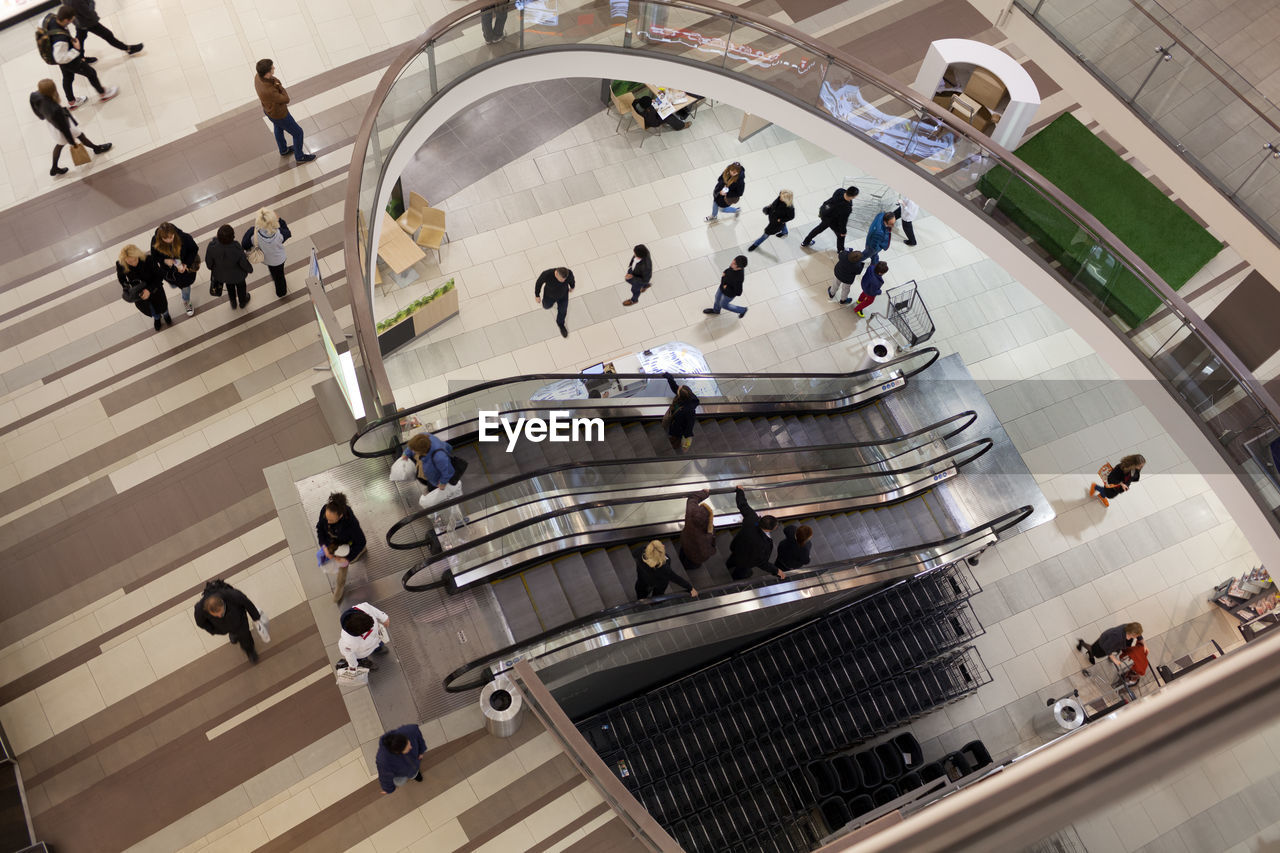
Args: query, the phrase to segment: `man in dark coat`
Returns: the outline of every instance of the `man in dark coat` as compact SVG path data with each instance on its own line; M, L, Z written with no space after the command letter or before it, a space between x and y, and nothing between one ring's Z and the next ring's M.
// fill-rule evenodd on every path
M142 51L145 46L141 43L129 45L117 38L112 31L102 24L101 19L96 10L96 0L69 0L64 4L75 11L76 38L84 49L88 34L96 34L112 46L132 56ZM85 56L86 62L97 62L96 58Z
M261 619L261 612L246 595L220 580L214 580L206 584L204 594L195 606L195 621L197 626L214 635L229 635L231 644L239 644L252 664L258 661L250 620L256 622Z
M535 283L535 301L539 301L544 309L549 309L555 306L557 310L556 321L562 337L568 338L568 331L565 324L569 292L575 288L575 279L572 271L564 267L559 267L545 270L541 273Z
M427 750L420 727L414 724L408 724L387 732L381 737L375 760L380 786L383 794L394 793L397 787L412 779L419 782L423 781L420 764Z
M730 543L730 555L726 563L734 580L742 580L750 577L753 567L774 575L779 579L785 579L785 573L770 564L774 546L770 534L777 526L777 519L771 515L759 516L746 500L743 489L739 486L735 488L735 498L738 509L742 516L742 524Z
M845 251L845 240L847 225L852 209L852 201L859 193L858 187L851 186L846 188L837 188L828 200L824 201L819 210L819 224L809 232L801 245L805 247L812 246L817 235L829 228L837 235L837 252Z
M724 270L720 284L716 294L713 307L702 310L705 315L718 315L724 309L737 313L740 319L748 312L749 308L732 305L730 301L743 293L744 270L748 262L747 256L738 255L731 262L729 267Z

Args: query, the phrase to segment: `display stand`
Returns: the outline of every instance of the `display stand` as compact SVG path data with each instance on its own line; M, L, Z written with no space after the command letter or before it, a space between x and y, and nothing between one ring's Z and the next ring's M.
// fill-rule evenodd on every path
M1276 609L1279 603L1275 585L1265 567L1257 567L1239 577L1230 578L1215 587L1210 600L1216 605L1229 612L1243 623L1252 623Z

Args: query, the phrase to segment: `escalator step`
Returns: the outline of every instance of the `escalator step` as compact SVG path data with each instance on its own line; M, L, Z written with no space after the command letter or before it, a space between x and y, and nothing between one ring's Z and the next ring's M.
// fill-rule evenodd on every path
M515 641L519 642L535 636L543 630L528 594L521 576L517 575L497 581L491 584L504 619Z
M594 588L601 599L604 607L613 607L626 602L634 598L633 585L630 589L621 585L612 564L604 549L594 549L581 554Z
M545 630L560 626L572 620L574 615L565 592L560 583L556 572L552 564L545 563L522 573L531 601Z
M636 578L635 557L629 547L613 547L606 550L606 555L609 559L619 584L628 595L628 600L634 600L635 596L634 590Z
M575 552L556 560L552 565L574 616L579 618L596 612L604 607L603 597L596 588L594 581L581 554Z

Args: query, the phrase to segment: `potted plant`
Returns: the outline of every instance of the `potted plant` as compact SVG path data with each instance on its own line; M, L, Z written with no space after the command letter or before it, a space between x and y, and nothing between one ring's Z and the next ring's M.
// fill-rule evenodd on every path
M391 316L376 323L380 352L385 355L420 335L424 334L458 313L458 298L454 280L450 279L438 288L401 309Z

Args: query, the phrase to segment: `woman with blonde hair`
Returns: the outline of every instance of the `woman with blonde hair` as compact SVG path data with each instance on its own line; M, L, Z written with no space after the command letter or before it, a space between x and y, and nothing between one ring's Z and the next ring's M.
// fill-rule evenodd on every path
M69 169L59 166L62 149L66 146L85 145L96 154L104 154L112 148L112 143L95 144L86 137L69 111L61 102L56 85L51 79L41 79L37 85L37 90L29 96L30 105L35 115L47 124L54 143L50 175L55 177L66 173Z
M704 219L708 222L715 221L720 211L737 215L740 211L735 205L745 192L745 169L740 163L735 161L727 166L718 179L713 194L712 213Z
M1109 499L1129 490L1130 485L1139 481L1140 473L1146 462L1145 457L1140 454L1131 454L1121 459L1118 464L1113 467L1106 477L1106 485L1091 484L1088 493L1090 497L1098 497L1104 506L1109 506Z
M794 219L795 215L792 192L783 188L778 194L777 198L762 210L767 217L768 221L761 236L748 247L748 251L755 251L768 237L776 235L782 237L787 236L789 232L786 223Z
M637 574L635 588L638 599L644 599L652 596L664 594L671 581L689 592L695 598L698 594L689 582L671 570L671 561L662 542L658 540L652 540L643 547L635 551Z
M186 313L189 317L194 314L194 307L191 301L191 286L195 281L200 265L199 249L193 237L169 222L163 222L155 231L151 246L151 256L156 260L165 280L181 292Z
M122 287L122 299L135 305L140 312L154 319L154 331L160 331L163 323L172 325L161 273L156 262L135 244L128 244L121 249L115 266L118 280Z
M263 206L258 212L254 223L245 233L241 241L241 246L246 252L250 252L249 261L253 263L257 262L251 251L255 248L261 252L261 261L267 265L278 297L286 296L286 282L284 272L286 257L284 244L292 235L284 219L279 217L274 210Z

